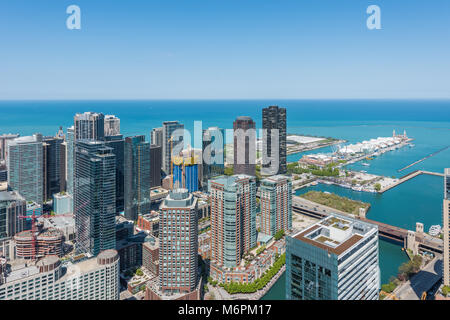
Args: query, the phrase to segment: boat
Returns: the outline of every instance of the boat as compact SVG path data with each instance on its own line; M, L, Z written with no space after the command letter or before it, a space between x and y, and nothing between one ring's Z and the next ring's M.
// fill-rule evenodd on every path
M363 166L370 166L370 164L368 163L362 163Z

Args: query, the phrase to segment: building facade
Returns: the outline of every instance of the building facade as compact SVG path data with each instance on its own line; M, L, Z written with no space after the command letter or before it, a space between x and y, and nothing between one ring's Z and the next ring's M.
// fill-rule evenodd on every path
M279 161L278 162L279 164L277 172L273 172L272 174L284 174L287 172L286 151L286 123L287 125L286 116L286 109L276 106L270 106L263 109L262 113L263 143L263 170L270 167L270 158L278 157ZM271 131L278 130L278 142L279 150L273 150L272 135L276 133Z
M24 220L19 217L27 216L27 208L25 199L19 194L16 192L4 191L0 193L0 257L4 256L8 259L15 259L14 249L12 241L14 235L24 230Z
M162 164L161 160L162 158L162 147L154 144L153 143L150 147L150 171L151 169L150 176L150 187L153 188L161 186L161 172Z
M73 197L73 192L74 170L74 128L73 126L69 128L67 128L66 141L66 189L69 194ZM73 209L73 201L71 205Z
M354 219L338 215L331 215L302 231L287 237L286 260L286 299L291 300L378 300L380 285L380 276L378 252L378 226Z
M150 143L145 141L145 136L135 136L125 138L125 204L125 217L130 220L136 221L139 215L151 212L150 211L150 157Z
M44 200L43 181L43 149L42 134L34 134L36 135L17 138L8 142L8 183L12 190L19 192L27 201L32 201L42 205Z
M114 115L105 115L104 120L104 136L113 136L120 135L120 119Z
M225 130L221 128L215 127L211 127L203 131L202 148L202 156L203 174L202 185L207 188L208 184L208 180L212 178L220 176L224 174L224 165L225 135Z
M446 168L444 172L444 189L443 212L443 228L442 228L444 244L443 261L443 282L445 286L450 286L450 168Z
M185 189L177 189L170 192L168 197L164 201L161 206L159 233L159 290L163 295L186 294L196 290L199 281L198 262L198 230L197 207L197 199Z
M154 145L158 146L162 148L163 144L163 127L158 127L160 128L156 128L152 129L151 134L151 144Z
M183 136L172 137L173 133L177 130L184 130L184 125L179 123L178 121L167 121L163 122L162 153L162 168L164 172L168 175L172 174L171 173L172 149L175 150L175 147L181 144L181 149L183 149L183 145L184 141Z
M43 168L44 172L43 175L44 185L43 189L44 193L44 202L52 199L53 195L62 191L66 190L66 144L64 144L64 138L56 137L43 137Z
M105 116L101 113L90 112L86 112L81 114L76 114L74 117L74 140L77 141L82 139L93 140L104 140L105 132L104 126L105 120Z
M48 256L38 262L34 265L27 266L14 270L6 275L5 281L0 287L0 300L119 300L119 257L117 251L113 250L107 250L102 252L95 258L88 258L76 263L69 262L63 265L56 256Z
M220 268L234 268L240 264L244 253L255 247L257 238L256 227L256 182L254 177L245 175L236 175L229 177L221 177L216 179L210 180L209 185L211 209L211 269L214 265Z
M261 181L260 194L261 220L261 232L267 235L274 236L277 232L282 230L286 233L292 229L292 183L289 177L282 175L277 175L265 179Z
M115 236L115 225L116 203L115 192L116 172L115 168L116 162L115 155L112 153L113 149L105 146L103 142L91 140L80 140L76 142L75 149L74 200L74 211L76 231L76 251L79 253L89 253L96 255L103 250L114 249L116 241Z
M8 141L18 138L19 138L20 135L18 134L2 134L4 135L0 135L0 162L2 161L6 161L7 159L7 145Z
M124 211L124 182L125 166L124 162L125 160L124 156L125 156L124 150L125 146L125 141L122 135L117 135L105 136L105 145L112 148L113 152L116 157L116 213L118 214Z
M255 123L250 117L242 116L236 119L233 124L234 136L234 174L247 174L245 175L255 176L256 172L256 132Z

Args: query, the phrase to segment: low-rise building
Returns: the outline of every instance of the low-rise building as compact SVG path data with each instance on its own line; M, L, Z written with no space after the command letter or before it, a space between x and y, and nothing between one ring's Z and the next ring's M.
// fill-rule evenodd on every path
M281 255L285 252L285 240L283 239L273 243L262 252L252 258L247 254L241 264L234 268L221 267L214 264L210 264L210 274L213 279L225 283L234 282L250 284L262 276L264 272L268 270L274 263L277 257Z
M151 213L149 214L139 215L136 224L136 228L139 230L147 231L150 235L157 236L159 231L159 213L155 211L151 211Z

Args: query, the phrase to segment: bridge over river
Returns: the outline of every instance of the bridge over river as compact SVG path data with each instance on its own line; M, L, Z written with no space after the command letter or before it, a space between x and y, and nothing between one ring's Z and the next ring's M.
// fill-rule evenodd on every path
M379 237L396 242L402 245L406 248L415 247L419 250L441 254L443 251L443 240L428 235L419 231L409 231L405 229L394 226L362 217L356 217L356 218L366 222L374 224L378 226L379 233ZM326 206L315 203L297 196L293 196L293 212L319 219L326 217L331 213L335 213L348 216L355 217L355 216Z

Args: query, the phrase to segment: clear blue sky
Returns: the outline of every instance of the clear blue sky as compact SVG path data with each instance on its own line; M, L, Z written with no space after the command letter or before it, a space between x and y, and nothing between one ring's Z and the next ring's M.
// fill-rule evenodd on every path
M0 0L0 99L198 99L335 98L450 98L450 0L217 0L70 0ZM80 5L82 16L82 30L71 30L66 29L66 7L72 4ZM368 30L366 26L366 9L371 3L381 6L382 30Z

